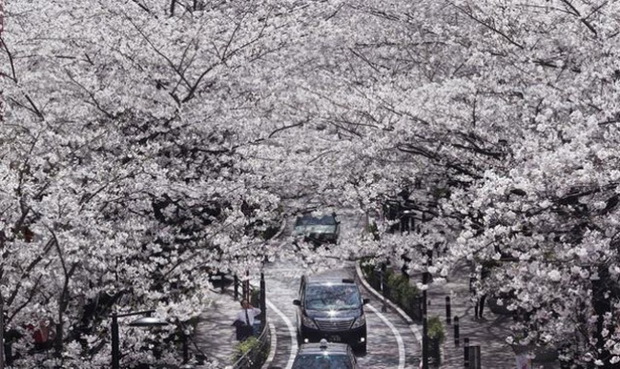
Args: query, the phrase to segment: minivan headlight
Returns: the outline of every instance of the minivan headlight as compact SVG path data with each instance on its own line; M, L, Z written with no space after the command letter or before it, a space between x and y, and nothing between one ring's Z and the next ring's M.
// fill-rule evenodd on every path
M365 314L362 314L355 320L351 328L356 328L366 325Z
M318 328L315 322L310 318L304 315L302 315L302 324L307 327L315 329L319 329Z

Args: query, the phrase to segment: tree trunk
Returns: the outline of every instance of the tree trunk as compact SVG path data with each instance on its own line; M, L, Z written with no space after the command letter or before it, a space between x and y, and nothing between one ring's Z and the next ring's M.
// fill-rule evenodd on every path
M4 25L4 0L0 0L0 40L2 40L2 37ZM0 123L4 123L4 116L5 108L3 95L3 91L1 89L0 91ZM0 362L4 362L1 359ZM0 368L4 368L1 365Z
M5 362L4 341L4 300L2 295L0 292L0 369L4 369L5 367ZM3 0L0 0L0 5L2 1Z
M4 337L4 299L1 293L0 296L0 369L4 369L5 367ZM3 31L4 27L4 0L0 0L0 40L2 40ZM5 108L3 95L3 91L0 89L0 124L4 123L4 116ZM4 238L0 242L2 247L0 250L0 252L4 253ZM0 269L2 269L3 265L0 265Z
M612 312L612 308L608 294L611 294L610 290L610 286L614 283L611 279L607 268L603 265L598 267L598 271L599 280L592 280L592 302L594 311L597 316L596 329L594 336L596 340L596 347L599 353L598 357L604 364L604 368L616 369L620 368L620 363L613 363L609 360L613 356L605 344L607 337L612 336L615 332L614 327L609 327L604 324L604 315ZM609 334L603 334L604 329L610 329Z
M0 0L0 40L2 40L2 37L4 25L4 0ZM3 96L3 92L1 89L0 92L0 124L4 123L5 105ZM3 363L3 360L0 360L0 363ZM4 368L0 365L0 369Z
M175 10L176 0L171 0L170 7L170 17L173 17L175 12Z

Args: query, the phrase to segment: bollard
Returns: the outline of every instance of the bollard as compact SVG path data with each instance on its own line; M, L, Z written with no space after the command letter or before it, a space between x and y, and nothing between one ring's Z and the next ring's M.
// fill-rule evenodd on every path
M449 326L451 323L451 307L450 296L446 296L445 298L446 302L446 321Z
M239 284L238 277L235 273L234 278L234 300L237 300L238 298L238 286Z
M481 362L480 345L472 345L468 347L469 356L468 354L469 364L469 369L481 369Z
M469 350L468 345L469 347L469 338L464 338L464 366L465 368L469 368Z
M243 287L242 285L243 290L243 294L242 298L245 299L250 300L251 289L250 288L249 274L249 270L246 270L246 276L244 281L243 282Z
M456 347L458 347L460 343L460 339L459 334L460 334L459 329L459 320L458 316L454 316L454 342Z
M225 291L225 274L222 272L220 272L219 275L220 275L221 283L221 293L224 293Z
M261 271L260 278L260 286L259 305L261 312L259 316L260 316L261 326L261 332L264 327L265 327L266 323L266 290L264 273L262 272Z

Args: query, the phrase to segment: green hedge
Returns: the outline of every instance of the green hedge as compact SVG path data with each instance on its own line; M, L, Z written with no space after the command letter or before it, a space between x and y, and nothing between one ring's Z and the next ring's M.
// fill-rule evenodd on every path
M427 321L428 331L428 336L430 339L434 339L442 343L445 341L445 330L443 324L438 316L430 316Z
M237 368L261 368L266 360L269 353L269 347L265 345L255 336L251 336L245 340L240 342L235 346L232 360L236 363L245 355L247 360L243 360Z
M387 298L398 306L414 320L419 321L421 318L420 293L415 285L410 284L408 277L400 273L394 271L390 268L386 268L384 275L384 282L385 294ZM361 261L361 267L365 280L376 290L381 292L381 278L379 273L375 270L375 266L369 259Z

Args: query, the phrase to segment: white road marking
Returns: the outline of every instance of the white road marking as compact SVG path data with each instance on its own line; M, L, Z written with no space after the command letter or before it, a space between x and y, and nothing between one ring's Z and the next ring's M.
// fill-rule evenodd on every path
M394 325L382 314L374 307L370 304L367 304L366 307L370 308L392 331L396 339L398 347L399 357L399 362L398 369L405 369L405 354L404 343L402 337Z
M422 335L420 331L420 329L417 325L411 324L409 327L413 334L415 338L420 344L421 346L422 339Z
M289 318L276 307L270 300L266 299L266 303L269 307L273 311L280 316L280 318L284 321L288 328L291 339L291 349L289 359L285 368L286 369L291 369L298 349L296 339L296 329L293 325Z
M273 361L277 347L277 335L275 325L271 322L269 322L270 337L271 341L269 352L269 354L265 362L265 363L264 367L268 367L271 362Z

